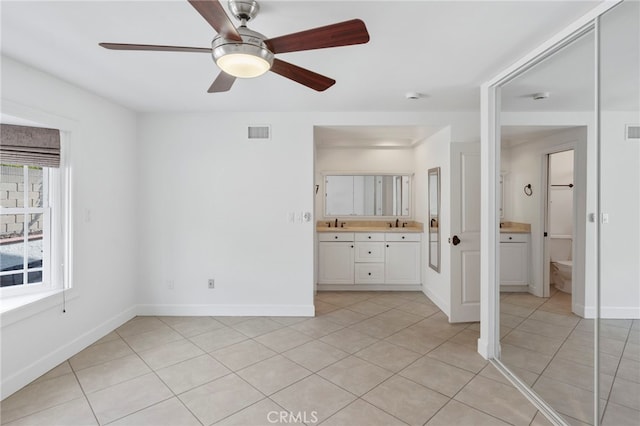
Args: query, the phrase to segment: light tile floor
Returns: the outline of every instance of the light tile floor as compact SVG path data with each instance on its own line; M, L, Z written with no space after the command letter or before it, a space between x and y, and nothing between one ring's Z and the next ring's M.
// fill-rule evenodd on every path
M449 324L445 315L420 292L322 292L316 298L316 318L266 317L136 317L3 401L0 406L2 424L13 425L207 425L264 425L292 423L329 426L458 425L549 425L548 421L490 365L477 354L478 323ZM626 381L614 386L609 404L620 404L615 418L628 419L629 403L623 393L637 386L638 375L629 373ZM639 359L627 347L615 349L631 355L619 367L633 372ZM532 360L521 371L537 379L544 369Z
M552 287L552 296L548 298L539 298L527 293L501 293L501 336L502 360L509 367L571 424L578 426L593 423L593 371L594 321L583 319L571 312L571 295L558 291ZM600 331L600 398L603 426L640 426L640 320L602 320Z

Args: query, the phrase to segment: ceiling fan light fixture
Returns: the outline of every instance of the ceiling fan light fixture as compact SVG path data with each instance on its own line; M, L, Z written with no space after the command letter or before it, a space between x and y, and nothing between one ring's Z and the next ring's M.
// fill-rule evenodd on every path
M230 75L240 78L252 78L257 77L267 72L271 67L271 63L259 56L242 53L230 53L222 56L216 60L216 63L221 70Z
M212 52L213 58L217 66L223 71L228 74L238 78L252 78L257 77L267 72L273 64L274 55L266 46L264 42L264 36L241 25L237 30L243 39L242 43L228 40L220 36L215 38L212 42Z

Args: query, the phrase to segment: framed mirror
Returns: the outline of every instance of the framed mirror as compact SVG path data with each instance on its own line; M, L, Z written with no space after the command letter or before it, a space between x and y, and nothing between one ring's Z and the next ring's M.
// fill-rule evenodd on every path
M325 217L340 216L352 216L375 217L394 216L407 217L411 216L410 205L410 175L357 174L357 175L341 174L324 175L325 195Z
M440 273L440 252L441 248L440 239L440 190L440 167L436 167L428 170L428 190L429 234L429 267Z

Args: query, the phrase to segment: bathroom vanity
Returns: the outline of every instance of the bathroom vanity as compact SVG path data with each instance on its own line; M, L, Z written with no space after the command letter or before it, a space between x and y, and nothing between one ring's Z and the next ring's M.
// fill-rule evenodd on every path
M516 292L528 292L528 288L530 281L530 226L527 224L522 224L510 222L505 222L500 229L500 277L501 291Z
M405 227L391 227L385 222L364 223L346 222L344 227L328 227L326 223L318 223L318 290L419 290L421 285L420 267L421 263L421 252L422 224L415 222L405 223Z

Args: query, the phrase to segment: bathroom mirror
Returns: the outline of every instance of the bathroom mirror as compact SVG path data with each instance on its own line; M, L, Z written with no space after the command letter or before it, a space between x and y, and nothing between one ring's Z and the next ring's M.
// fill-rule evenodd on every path
M325 217L346 216L354 216L375 217L382 216L407 217L411 215L410 208L410 175L358 174L346 175L333 174L324 176L325 196Z
M429 223L429 267L438 272L440 271L440 198L440 168L436 167L428 170L428 201Z

